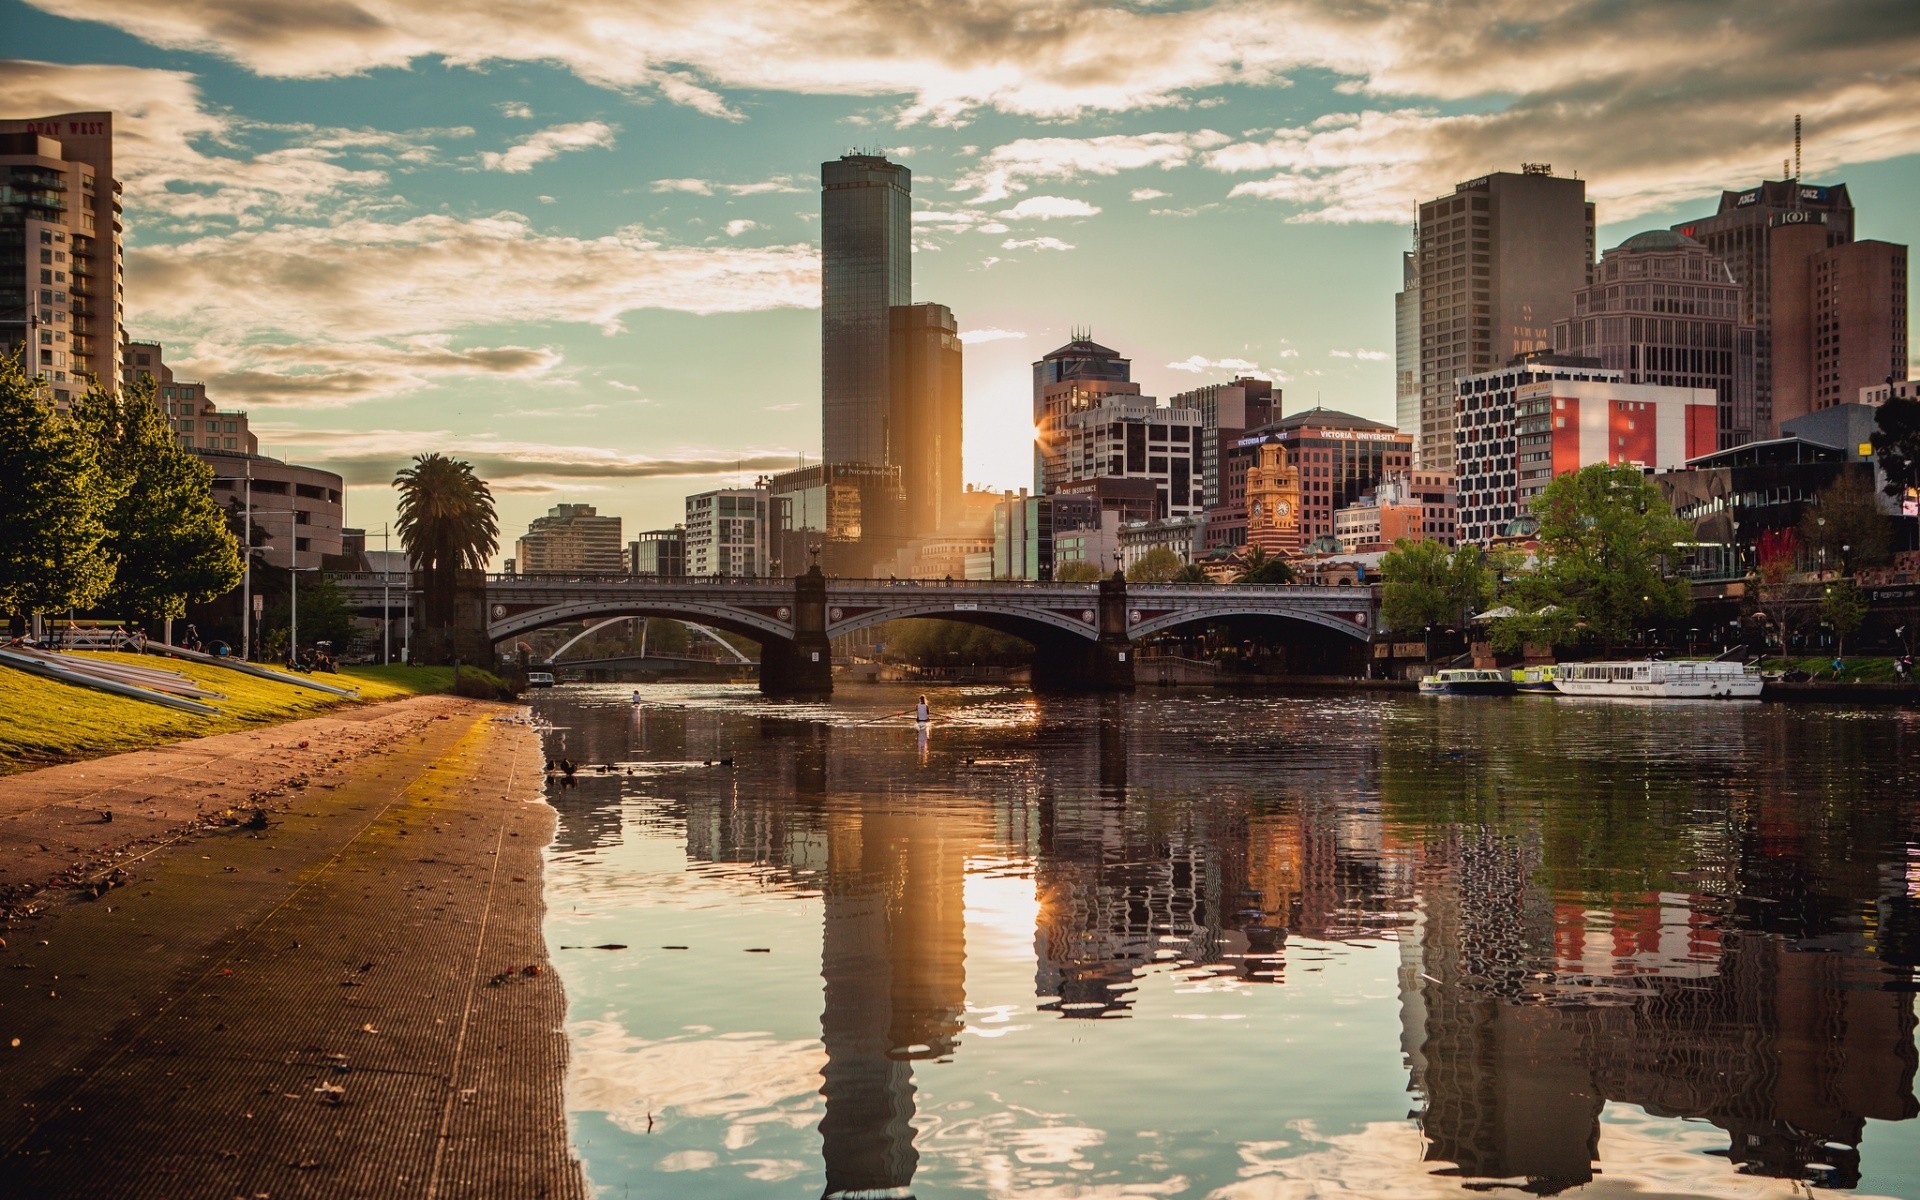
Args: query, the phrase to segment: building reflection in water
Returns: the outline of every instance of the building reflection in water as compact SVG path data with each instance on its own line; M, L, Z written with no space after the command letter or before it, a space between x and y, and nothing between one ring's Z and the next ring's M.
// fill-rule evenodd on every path
M1430 1163L1467 1181L1506 1180L1547 1195L1591 1181L1608 1101L1719 1126L1738 1171L1849 1187L1865 1122L1915 1116L1912 972L1920 940L1905 853L1919 838L1907 811L1840 779L1752 785L1794 776L1794 725L1756 736L1750 716L1715 715L1696 734L1757 762L1739 784L1702 790L1697 771L1666 770L1605 738L1578 764L1564 758L1555 721L1596 718L1540 705L1538 737L1523 745L1481 728L1465 705L1407 730L1364 731L1330 770L1306 708L1266 713L1256 739L1203 754L1149 702L1079 700L967 745L908 749L804 718L661 714L626 725L627 750L656 761L712 754L715 721L758 733L738 772L690 771L647 785L670 798L662 819L682 820L691 864L748 866L770 884L821 896L825 1116L819 1123L827 1194L910 1195L917 1168L915 1066L956 1055L966 1018L965 880L970 859L1030 861L1039 904L1034 939L1036 1004L1067 1019L1127 1017L1143 974L1172 969L1282 984L1289 940L1401 942L1401 1044ZM595 787L560 805L562 848L618 836L617 810L571 812Z

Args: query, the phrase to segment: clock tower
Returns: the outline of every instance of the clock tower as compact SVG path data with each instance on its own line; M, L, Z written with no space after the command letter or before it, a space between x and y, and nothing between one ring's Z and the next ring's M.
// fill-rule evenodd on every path
M1285 444L1271 440L1260 446L1257 463L1248 469L1246 484L1246 500L1248 508L1247 545L1273 555L1292 555L1298 553L1302 544L1299 522L1300 488L1299 468L1292 464Z

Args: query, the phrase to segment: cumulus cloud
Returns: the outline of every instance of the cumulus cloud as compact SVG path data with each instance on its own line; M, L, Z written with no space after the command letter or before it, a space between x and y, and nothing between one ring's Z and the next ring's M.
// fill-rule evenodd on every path
M989 327L963 331L958 336L963 343L970 345L1005 340L1022 340L1028 337L1027 332Z
M1047 195L1028 197L1007 209L1002 210L996 215L1010 220L1045 219L1092 216L1102 211L1098 206L1078 199Z
M1165 364L1168 369L1195 374L1210 372L1231 372L1242 375L1261 372L1262 368L1258 363L1238 357L1210 358L1194 354L1187 359Z
M681 193L703 196L722 194L741 196L780 193L800 193L809 191L792 175L779 175L767 180L739 183L716 182L697 178L676 178L657 180L650 185L654 193Z
M1051 236L1040 236L1026 239L1010 238L1001 243L1003 249L1014 250L1022 249L1040 251L1069 251L1075 249L1075 245Z
M725 227L726 234L731 237L736 237L748 231L758 227L758 223L750 219L735 219L728 222Z
M1366 361L1386 361L1390 356L1387 352L1368 349L1351 350L1341 349L1330 349L1328 353L1330 357L1342 359L1354 359Z
M439 383L464 377L535 379L546 377L561 364L561 356L549 348L520 346L454 347L446 338L423 338L401 343L372 342L249 346L228 350L209 345L176 357L180 364L205 381L217 396L252 407L295 406L305 408L337 407L406 394Z
M276 446L298 452L300 461L338 472L350 486L389 482L396 468L414 454L436 450L470 460L482 477L507 484L582 479L644 479L732 475L739 472L764 472L790 469L799 451L789 448L735 450L709 447L680 447L663 453L641 454L598 447L524 441L485 434L463 434L453 430L321 429L298 428L265 422L258 430Z
M1129 195L1130 199L1137 202L1146 202L1167 197L1169 193L1155 188L1145 187L1133 189Z
M977 191L976 203L996 203L1026 189L1035 181L1063 181L1085 176L1112 176L1124 171L1157 167L1165 171L1191 163L1199 152L1224 146L1233 139L1212 129L1190 133L1172 132L1109 135L1091 138L1051 137L1021 139L993 148L953 184L952 191Z
M481 162L486 169L512 173L526 173L537 165L567 152L595 148L612 149L618 129L602 121L587 121L554 126L534 133L516 143L504 152L481 152Z
M502 116L512 119L533 119L535 115L534 111L527 103L516 101L500 102L495 106Z

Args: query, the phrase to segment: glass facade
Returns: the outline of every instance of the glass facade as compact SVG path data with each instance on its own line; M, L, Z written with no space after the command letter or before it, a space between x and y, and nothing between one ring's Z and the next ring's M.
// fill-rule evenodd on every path
M887 463L889 308L911 302L910 171L877 155L850 155L822 164L822 356L823 456L827 462Z

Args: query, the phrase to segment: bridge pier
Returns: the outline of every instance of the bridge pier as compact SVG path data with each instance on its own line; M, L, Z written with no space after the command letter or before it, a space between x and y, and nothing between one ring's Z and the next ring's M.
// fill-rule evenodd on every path
M833 691L831 673L831 645L826 634L827 616L826 580L816 563L807 573L796 577L793 612L794 638L790 641L771 639L762 642L759 686L763 694L774 696L830 695Z
M1078 639L1051 639L1036 645L1030 685L1037 692L1131 691L1135 685L1133 645L1127 635L1127 591L1125 578L1118 571L1100 582L1097 615L1098 639L1091 643Z

